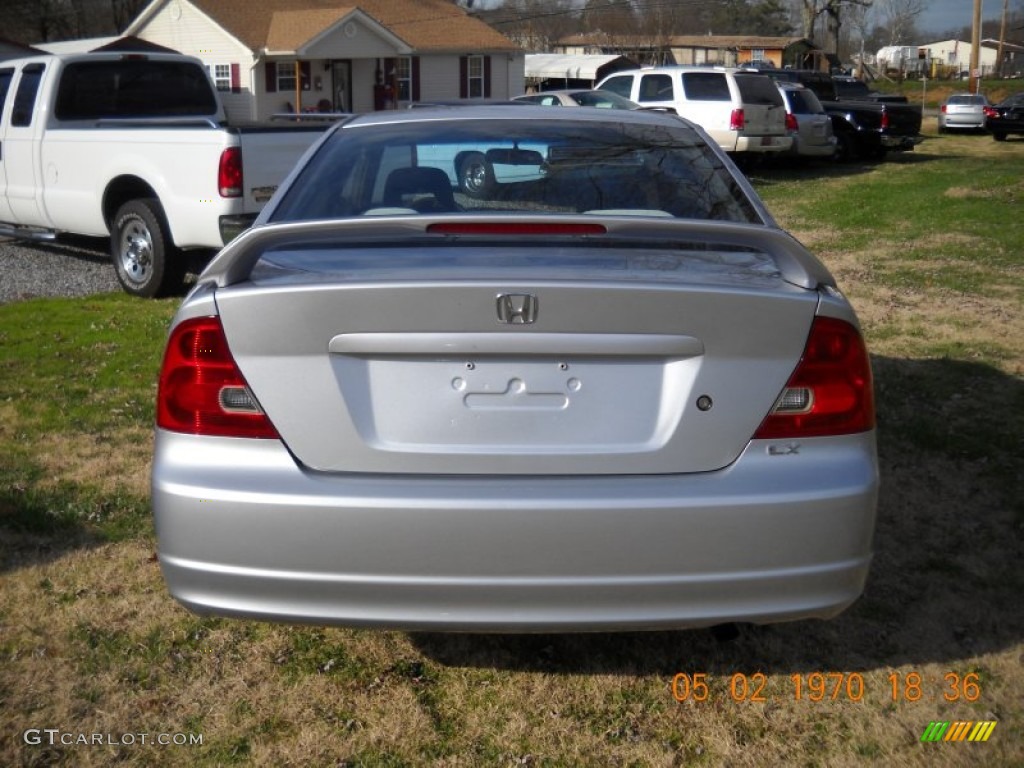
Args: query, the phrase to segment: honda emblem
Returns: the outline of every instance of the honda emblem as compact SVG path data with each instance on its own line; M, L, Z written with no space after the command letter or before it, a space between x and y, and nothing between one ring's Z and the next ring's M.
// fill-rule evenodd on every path
M500 321L507 324L531 324L536 321L539 303L537 297L529 294L500 294L497 298L497 314Z

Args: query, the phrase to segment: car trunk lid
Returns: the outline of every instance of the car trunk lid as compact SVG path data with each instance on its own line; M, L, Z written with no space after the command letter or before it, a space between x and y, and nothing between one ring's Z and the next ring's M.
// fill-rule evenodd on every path
M466 474L576 474L705 472L725 467L739 455L774 403L800 357L817 304L817 292L788 283L773 257L753 249L695 243L666 249L631 240L594 246L574 240L524 244L470 238L458 241L407 243L371 242L272 248L263 252L249 279L217 290L217 304L232 353L255 396L298 461L310 469L327 472Z

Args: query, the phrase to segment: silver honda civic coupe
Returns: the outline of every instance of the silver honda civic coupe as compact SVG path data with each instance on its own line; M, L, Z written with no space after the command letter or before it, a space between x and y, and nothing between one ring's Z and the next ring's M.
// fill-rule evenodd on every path
M862 594L871 556L878 484L871 367L854 312L825 266L776 224L746 180L699 128L671 114L551 109L519 105L446 108L367 114L334 126L306 155L253 226L214 258L173 318L160 377L152 493L161 567L172 596L197 613L300 623L448 631L527 632L655 629L833 617Z

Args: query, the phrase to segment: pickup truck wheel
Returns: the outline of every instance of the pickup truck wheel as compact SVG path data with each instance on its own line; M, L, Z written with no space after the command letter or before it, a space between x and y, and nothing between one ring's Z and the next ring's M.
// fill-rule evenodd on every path
M853 158L853 149L850 137L844 133L837 133L836 136L837 141L836 146L836 150L833 156L834 161L841 163L850 162Z
M482 153L471 153L459 162L458 173L459 188L468 196L475 199L479 199L488 196L494 185L493 170Z
M149 298L167 294L180 290L183 278L183 264L167 234L167 228L160 203L154 199L140 199L127 202L116 212L111 229L111 255L118 278L126 292L136 296Z
M997 132L993 132L993 137L995 141L1006 141L1007 137L1007 133Z

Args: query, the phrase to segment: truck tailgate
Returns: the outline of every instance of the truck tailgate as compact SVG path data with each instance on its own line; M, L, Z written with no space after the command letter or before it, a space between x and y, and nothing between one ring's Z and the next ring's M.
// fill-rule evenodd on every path
M256 213L260 211L308 148L318 140L331 124L318 121L303 124L291 125L260 125L242 126L232 129L238 133L242 154L244 191L244 213Z

